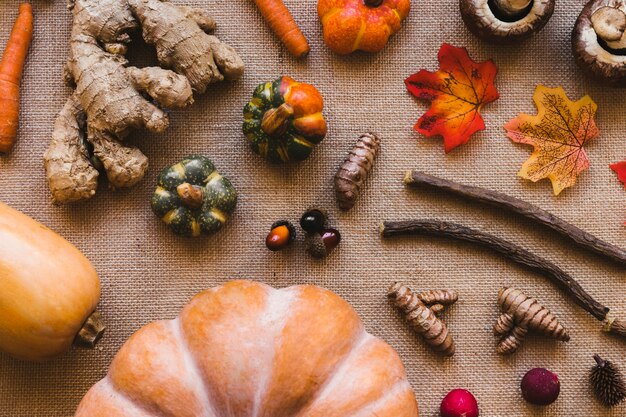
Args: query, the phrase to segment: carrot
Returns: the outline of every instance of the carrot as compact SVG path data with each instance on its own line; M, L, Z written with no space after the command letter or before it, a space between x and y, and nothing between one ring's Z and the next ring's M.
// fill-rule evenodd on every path
M272 30L287 48L291 54L297 58L305 57L310 50L307 40L297 25L289 11L282 0L254 0L262 15Z
M29 3L22 3L19 8L19 13L6 46L0 65L0 153L5 153L11 150L16 140L19 121L19 108L20 82L25 61L32 38L33 30L33 21L32 8Z

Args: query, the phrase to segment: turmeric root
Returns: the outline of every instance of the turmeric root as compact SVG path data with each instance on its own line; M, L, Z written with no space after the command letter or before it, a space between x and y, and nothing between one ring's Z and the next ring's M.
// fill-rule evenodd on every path
M446 305L450 305L457 301L458 297L456 292L448 290L426 291L418 293L413 293L411 289L405 285L397 282L390 287L388 292L388 296L393 299L394 304L404 312L406 319L415 331L424 337L426 342L437 351L446 356L452 356L455 352L455 346L454 341L444 322L435 315L441 313L444 309Z
M184 108L193 103L193 90L203 94L209 84L227 79L232 80L239 78L243 71L243 63L235 51L210 33L215 29L215 21L203 11L171 3L165 0L71 0L70 5L73 10L74 21L70 41L70 51L66 69L66 81L76 89L58 117L54 127L52 141L43 158L53 199L56 203L68 203L87 199L95 194L99 173L91 161L100 162L113 188L130 187L142 179L148 166L147 159L140 150L121 142L132 130L144 128L157 133L165 131L169 124L168 115L160 108ZM158 67L137 68L128 66L125 55L130 38L128 32L141 26L144 40L156 48L158 61L165 69Z
M372 168L376 155L380 146L380 141L378 137L371 133L367 133L360 136L356 144L349 153L344 162L337 172L334 180L337 203L340 209L347 211L353 207L360 192L360 190L369 172Z
M494 334L501 338L496 350L500 354L510 354L516 351L522 343L527 332L531 330L562 341L570 341L570 336L566 330L549 310L538 303L536 299L526 296L522 291L512 288L502 288L499 293L498 302L503 312L494 326Z

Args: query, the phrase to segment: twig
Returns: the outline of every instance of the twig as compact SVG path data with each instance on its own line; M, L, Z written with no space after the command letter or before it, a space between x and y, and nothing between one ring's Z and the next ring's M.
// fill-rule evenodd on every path
M405 185L424 185L434 187L468 199L508 210L544 225L570 239L582 247L602 256L610 259L622 265L626 265L626 251L616 246L601 240L577 227L554 215L534 205L505 194L478 187L460 184L433 176L417 171L407 171L404 180Z
M499 253L519 264L527 267L546 276L573 299L575 303L587 311L597 319L605 322L604 331L626 337L626 322L608 317L609 308L600 303L587 293L577 281L553 263L538 256L504 239L457 224L432 220L409 220L411 221L385 222L380 227L381 236L385 238L389 237L407 235L418 235L441 236L473 243L486 247Z

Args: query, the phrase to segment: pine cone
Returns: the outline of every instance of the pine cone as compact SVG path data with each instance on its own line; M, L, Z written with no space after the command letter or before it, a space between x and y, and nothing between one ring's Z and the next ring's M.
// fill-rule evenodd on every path
M622 375L618 368L610 361L605 360L594 354L594 358L597 364L591 369L590 380L595 395L605 406L610 407L617 405L626 398L626 384Z

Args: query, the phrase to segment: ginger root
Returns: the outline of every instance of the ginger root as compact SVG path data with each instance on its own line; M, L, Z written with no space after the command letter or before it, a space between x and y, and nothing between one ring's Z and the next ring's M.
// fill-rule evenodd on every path
M389 288L388 296L393 299L394 304L404 312L406 319L415 331L424 337L426 342L434 349L446 356L452 356L455 352L455 346L454 341L445 324L437 315L443 311L445 307L454 303L459 299L455 291L447 290L434 290L424 291L416 294L408 287L400 283L396 282Z
M184 108L193 103L193 90L203 94L209 84L227 79L234 80L242 76L244 65L235 50L210 34L215 28L215 21L204 11L170 3L165 0L70 0L74 21L70 41L70 50L66 70L66 79L75 90L56 120L51 143L44 156L44 163L53 200L57 203L68 203L87 199L95 195L99 173L92 161L100 161L111 186L115 188L130 187L142 179L148 166L147 158L138 148L120 143L132 130L142 128L158 133L165 131L170 123L167 114L153 102L164 108ZM158 61L165 69L158 67L137 68L130 66L124 56L130 37L128 33L139 26L142 30L144 40L156 48Z
M499 293L498 300L502 313L494 326L494 334L500 338L496 351L500 354L510 354L516 351L523 341L525 336L529 330L563 341L569 341L570 337L567 331L560 323L554 314L540 304L536 299L526 296L522 291L512 288L502 288Z

